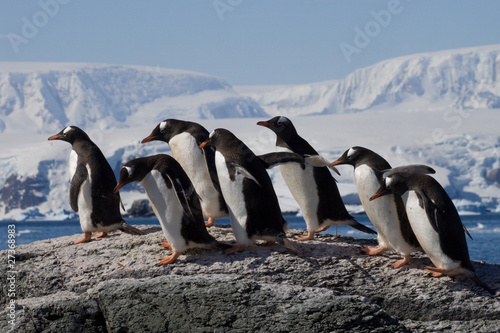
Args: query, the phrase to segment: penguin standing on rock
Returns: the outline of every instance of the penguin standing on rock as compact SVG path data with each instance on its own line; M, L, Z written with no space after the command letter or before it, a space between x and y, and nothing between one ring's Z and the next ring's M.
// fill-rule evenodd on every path
M263 240L269 243L278 242L294 252L298 252L293 243L286 238L285 231L287 224L281 213L277 197L266 169L278 163L292 162L296 163L303 159L295 154L267 154L261 158L257 156L241 141L230 131L223 129L216 129L210 135L208 140L200 147L211 146L216 148L215 159L218 177L221 189L229 209L232 228L237 242L236 246L225 252L230 253L241 251L255 240Z
M56 135L51 136L48 140L61 140L70 143L72 147L69 164L71 181L70 186L70 204L73 210L78 213L84 237L76 241L75 244L91 241L92 232L102 232L96 238L106 237L107 233L117 229L123 232L135 235L143 235L144 232L129 225L123 220L120 211L120 195L113 192L117 182L113 171L100 149L93 143L85 132L76 126L69 126Z
M158 265L170 264L176 260L180 254L189 248L198 247L209 247L222 249L231 247L230 245L218 242L207 231L201 210L199 198L190 180L178 162L171 156L161 154L132 160L126 163L120 173L120 180L114 191L117 192L125 185L135 181L141 182L152 205L155 214L159 221L167 241L163 246L172 249L174 254L161 260Z
M353 165L354 169L354 177L358 193L365 212L377 231L377 237L379 245L376 247L365 247L360 250L369 255L376 255L388 250L394 250L405 257L391 265L396 269L409 262L411 253L421 249L419 244L412 230L406 214L404 203L399 195L392 193L378 200L370 201L370 197L378 190L383 183L382 171L392 168L387 161L379 155L372 151L363 147L356 146L349 149L337 160L329 165L331 167L343 164Z
M316 232L324 231L331 225L348 225L360 231L372 234L377 233L355 220L346 210L334 178L326 166L322 167L315 167L307 164L304 170L297 164L280 165L280 170L290 191L302 210L303 216L306 222L308 234L297 239L300 241L313 239ZM295 153L302 156L309 155L318 155L317 151L305 140L299 136L291 121L287 117L278 116L266 121L261 121L256 124L269 128L277 134L276 146L278 151Z
M436 267L426 267L426 271L430 272L432 276L437 277L444 275L453 276L463 274L467 276L477 284L492 294L495 292L479 279L470 260L465 235L466 230L462 223L456 208L444 189L435 179L427 175L432 168L421 165L412 165L394 168L383 173L384 182L379 189L369 200L373 200L392 193L402 196L410 224L422 248Z
M171 119L166 119L156 126L152 133L141 142L144 143L156 140L164 141L170 145L172 155L181 165L191 180L201 200L203 215L208 218L205 226L210 226L214 224L215 219L228 216L228 210L224 199L221 193L216 173L215 162L215 151L210 147L202 149L198 146L208 139L209 133L203 126L193 122Z

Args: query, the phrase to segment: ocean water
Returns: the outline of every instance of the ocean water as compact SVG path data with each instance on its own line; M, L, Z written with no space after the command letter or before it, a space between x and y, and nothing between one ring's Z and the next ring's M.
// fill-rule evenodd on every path
M472 240L467 237L469 253L472 260L476 260L500 264L500 251L497 250L500 243L500 214L489 213L481 215L466 215L461 217L464 224L473 238ZM29 244L34 241L76 234L83 234L78 220L69 220L65 221L46 221L18 222L0 221L0 250L8 249L9 231L16 236L10 238L15 240L15 245ZM346 226L332 226L325 233L362 238L371 238L372 236ZM306 228L305 222L302 217L296 216L285 216L289 223L290 228L302 230ZM160 224L156 218L135 218L133 219L126 219L128 223L132 225L151 224ZM356 215L355 218L361 223L373 228L369 220L366 215ZM220 219L215 222L218 224L229 224L229 219Z

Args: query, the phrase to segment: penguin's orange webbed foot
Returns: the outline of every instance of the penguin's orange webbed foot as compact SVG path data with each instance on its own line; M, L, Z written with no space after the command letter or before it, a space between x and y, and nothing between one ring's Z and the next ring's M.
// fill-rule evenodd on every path
M297 241L304 241L314 239L314 233L316 233L312 231L308 231L308 234L306 236L302 236L297 238Z
M235 253L243 251L245 246L243 245L237 245L228 249L224 252L226 255Z
M314 231L316 232L322 232L328 229L330 226L325 226L320 228L316 230Z
M166 239L160 246L166 248L170 250L172 250L171 246Z
M387 250L387 248L380 246L369 246L361 248L361 251L365 253L366 254L371 256L380 254Z
M84 235L84 237L74 242L74 244L78 244L88 242L92 239L91 238L92 232L85 232Z
M209 217L209 219L205 222L205 226L208 227L210 227L214 225L215 219L213 217Z
M440 269L435 267L426 266L428 267L425 267L425 271L430 272L432 277L441 277L446 271L444 269Z
M266 242L262 243L262 246L271 246L275 244L277 242L273 241L264 241Z
M164 258L160 260L157 264L158 265L164 265L173 263L179 256L180 254L180 252L176 252L174 251L172 255Z
M107 233L106 232L102 232L101 234L96 236L96 238L103 238L107 237Z
M408 255L409 256L404 256L404 258L395 262L391 266L396 269L401 267L407 264L410 260L410 256Z

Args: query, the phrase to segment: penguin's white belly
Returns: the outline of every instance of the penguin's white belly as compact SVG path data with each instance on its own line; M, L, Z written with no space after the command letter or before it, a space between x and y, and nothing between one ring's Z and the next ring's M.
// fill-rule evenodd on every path
M188 245L181 234L181 225L183 213L183 209L175 191L174 187L168 188L160 172L156 170L153 170L147 174L141 182L146 192L154 212L160 223L164 235L174 251L182 252L187 249Z
M317 230L320 226L320 221L318 221L317 211L319 203L319 199L313 172L313 167L306 164L304 171L298 163L287 163L279 166L282 175L284 180L292 195L300 207L307 226L307 230L310 231ZM292 152L291 150L281 147L277 147L278 151L283 152Z
M460 263L449 258L442 250L438 232L435 231L430 222L425 211L425 209L420 207L417 194L413 191L408 191L403 196L403 200L405 203L407 213L412 229L422 248L436 267L447 270L451 270L460 266Z
M250 243L246 229L248 215L245 203L246 199L243 190L243 182L244 176L236 172L235 181L231 181L224 157L221 153L216 152L216 166L220 185L222 193L225 199L230 212L231 225L237 242L239 244L246 244Z
M91 190L92 184L91 171L89 166L87 165L88 178L81 183L80 189L78 195L77 203L78 207L78 213L81 227L83 232L97 231L97 228L93 225L91 217L93 207L92 200L92 188ZM76 158L75 161L76 164ZM74 176L74 170L73 173Z
M169 143L173 156L183 168L190 179L197 193L201 199L201 205L204 216L217 218L225 216L225 212L220 210L219 194L212 183L205 158L194 137L187 133L182 133L173 137Z
M377 230L379 243L380 246L385 246L389 249L392 249L404 255L409 254L416 249L406 242L401 231L400 222L393 194L384 196L372 201L368 199L375 194L380 187L380 184L372 168L366 165L362 165L355 168L354 174L357 190L362 204L367 215Z

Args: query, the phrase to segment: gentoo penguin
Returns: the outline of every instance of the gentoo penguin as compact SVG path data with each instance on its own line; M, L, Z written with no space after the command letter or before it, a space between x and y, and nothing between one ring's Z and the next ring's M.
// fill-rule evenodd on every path
M202 149L198 146L208 139L209 133L204 127L197 123L173 119L166 119L156 126L152 133L141 142L144 143L156 140L164 141L170 145L171 149L172 155L180 164L188 175L201 199L201 203L203 215L208 218L206 225L211 226L216 218L228 216L227 206L221 193L215 169L215 151L209 147Z
M365 247L360 250L369 255L376 255L388 250L394 250L405 257L391 265L396 269L409 262L411 253L421 248L410 226L403 202L400 196L392 193L375 201L369 201L370 197L378 190L383 183L382 170L386 170L391 168L390 164L383 158L371 150L357 146L346 150L342 156L334 162L330 164L331 167L343 164L353 165L354 169L354 177L358 193L365 212L377 231L378 247Z
M162 154L147 157L134 159L126 163L121 170L119 182L115 189L117 193L124 185L137 181L143 185L155 214L159 221L167 241L164 247L170 247L173 251L172 255L161 260L158 265L168 264L174 262L180 254L189 248L198 247L229 248L230 245L217 242L207 231L202 214L199 198L189 178L180 165L172 156Z
M105 237L109 232L117 229L133 235L141 235L145 233L129 225L123 220L120 211L120 195L113 192L117 182L113 171L99 148L93 143L85 132L76 126L69 126L56 135L51 136L48 140L62 140L70 143L72 147L69 163L71 180L69 196L72 209L78 213L84 237L74 243L76 244L91 241L92 232L103 232L96 238Z
M282 215L276 195L270 178L266 170L267 164L258 157L241 141L232 133L225 129L217 129L210 133L208 140L200 145L204 147L208 145L216 148L215 159L220 186L228 207L233 231L237 242L236 246L225 253L231 253L243 250L243 248L258 239L271 243L277 242L295 252L298 252L293 243L286 239L285 230L287 223Z
M376 232L356 221L346 210L334 178L327 167L314 167L308 163L304 170L297 164L288 164L280 165L280 171L291 193L301 208L307 227L308 235L298 238L299 241L313 239L315 232L324 231L331 225L348 225L363 232L375 234ZM256 124L269 128L277 134L276 146L278 151L296 153L303 156L308 155L318 155L317 151L305 140L299 136L293 124L287 117L278 116L266 121L261 121Z
M426 267L426 271L430 272L432 276L437 277L444 274L450 276L464 274L470 278L477 284L493 294L493 290L480 281L470 260L464 230L465 230L455 206L441 185L433 178L425 174L432 170L428 167L420 165L398 167L384 172L383 176L385 180L381 187L370 199L371 200L393 193L402 196L410 224L422 248L436 267Z

